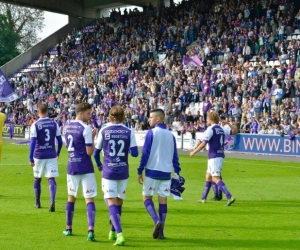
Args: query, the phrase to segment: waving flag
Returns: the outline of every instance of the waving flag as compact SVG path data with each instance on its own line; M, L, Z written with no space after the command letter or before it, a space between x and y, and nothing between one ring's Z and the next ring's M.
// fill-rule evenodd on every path
M202 62L201 61L197 55L196 55L189 57L185 57L183 60L183 65L186 66L192 66L196 67L203 66Z
M11 102L17 99L18 99L18 97L14 92L6 77L4 75L2 71L0 69L0 102Z

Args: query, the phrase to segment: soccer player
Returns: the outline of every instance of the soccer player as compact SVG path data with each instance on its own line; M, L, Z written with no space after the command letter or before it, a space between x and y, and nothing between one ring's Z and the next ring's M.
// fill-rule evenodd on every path
M88 222L88 232L87 241L95 241L94 227L96 208L95 210L94 198L97 194L97 187L93 165L91 158L94 150L94 140L96 133L96 129L92 129L87 123L91 117L91 105L87 103L80 103L76 108L76 118L68 123L65 128L65 138L68 155L67 184L68 192L68 201L66 205L66 230L62 231L65 236L72 236L72 223L74 212L74 207L80 183L82 185L83 193L86 202Z
M175 175L179 176L181 169L179 163L175 137L172 134L166 127L164 123L164 111L161 109L155 109L150 112L149 123L152 129L147 132L143 148L141 160L138 169L138 182L143 185L143 194L144 206L154 222L153 239L164 239L164 227L167 214L167 198L170 194L171 184L171 174L174 168ZM158 194L159 210L159 217L157 214L152 199L155 194ZM145 168L145 180L143 177L143 171Z
M133 130L124 125L125 116L123 108L120 106L115 106L110 109L109 116L109 123L104 126L99 132L95 148L94 155L95 160L100 171L103 169L102 176L102 190L104 194L104 199L106 199L109 209L109 214L112 226L109 235L109 240L116 240L115 245L125 245L125 240L120 222L120 218L122 211L123 200L125 199L126 189L129 176L128 156L129 152L133 157L138 157L138 150ZM100 160L100 152L103 148L104 160L103 165Z
M40 209L41 205L40 199L41 191L41 179L44 172L48 179L50 195L50 206L49 211L54 213L55 209L55 197L57 188L55 178L59 175L58 170L58 165L57 160L59 156L62 146L62 142L61 133L57 123L49 118L48 117L48 110L47 105L41 104L38 108L38 113L39 119L31 125L30 136L30 154L29 158L30 164L33 168L34 178L34 189L36 202L35 207ZM55 139L57 139L58 145L57 152L55 146Z
M235 200L227 189L225 184L220 178L225 156L224 151L225 136L238 133L237 132L236 128L231 125L232 124L226 122L231 129L219 126L219 117L216 112L213 111L208 113L207 120L209 126L205 132L202 138L202 142L190 153L190 157L192 157L198 152L205 148L207 144L209 145L208 156L208 166L206 174L206 183L203 195L201 196L204 203L208 193L213 182L217 184L219 190L220 190L226 195L227 199L226 205L229 206L235 202ZM225 120L223 124L225 125Z

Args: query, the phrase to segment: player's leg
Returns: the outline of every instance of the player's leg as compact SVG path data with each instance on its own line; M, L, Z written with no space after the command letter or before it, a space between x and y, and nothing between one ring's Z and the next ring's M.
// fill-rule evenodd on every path
M198 200L198 202L205 203L206 200L212 184L212 178L210 173L208 172L206 172L206 180L202 195L200 200Z
M55 179L58 175L58 168L57 159L55 158L51 159L47 159L46 161L45 170L45 175L48 179L50 196L50 205L49 212L54 212L55 210L55 200L57 187Z
M128 179L124 179L126 180L118 180L117 183L117 193L118 197L114 200L114 202L117 206L117 208L119 216L119 222L121 227L121 218L123 201L126 197L126 191L127 187ZM118 230L116 229L117 234L116 237L116 241L114 245L124 245L125 243L125 239L123 233L123 232L118 233Z
M223 165L224 159L222 158L215 158L214 161L212 175L212 179L217 185L219 190L220 190L225 194L227 198L227 202L226 205L229 206L235 202L235 200L232 196L230 192L228 190L225 184L221 179L220 177Z
M159 182L160 181L147 177L145 177L143 185L143 195L144 205L147 211L151 217L156 227L160 225L161 225L161 223L158 215L155 209L155 207L152 198L155 193L156 195Z
M81 180L81 176L79 175L67 175L67 182L68 196L68 200L66 206L66 228L63 232L64 236L68 236L72 235L72 225L74 213L75 204L77 195L78 187Z
M33 167L34 178L34 188L35 200L36 200L35 204L35 208L40 208L41 206L40 198L41 194L41 178L42 178L45 161L44 159L38 159L34 158L34 163L35 163Z
M218 201L222 200L222 191L220 190L219 189L216 183L212 181L212 188L214 193L214 197L210 200ZM222 181L222 177L220 174L220 178Z
M90 173L82 176L82 181L83 195L85 199L87 208L88 226L88 233L87 240L90 241L95 241L94 227L95 223L96 208L95 207L94 198L97 194L97 186L96 182L95 175L94 173Z
M159 218L161 223L162 224L157 226L156 227L157 233L154 229L153 236L155 238L163 239L165 238L164 234L164 230L167 214L168 211L167 206L167 198L170 194L171 180L161 180L159 184L158 191L159 212ZM157 227L161 226L158 229Z
M123 234L120 219L120 210L122 203L118 197L118 180L110 180L103 178L102 179L102 186L104 194L104 198L107 200L109 211L109 215L112 227L109 233L109 239L112 240L118 239L117 240L114 245L123 245L125 244L125 240ZM126 181L126 186L127 184L127 179Z
M209 192L212 184L211 173L210 175L211 167L210 168L211 163L209 159L208 162L206 174L206 180L204 188L202 194L201 199L198 200L198 202L203 203L205 203Z

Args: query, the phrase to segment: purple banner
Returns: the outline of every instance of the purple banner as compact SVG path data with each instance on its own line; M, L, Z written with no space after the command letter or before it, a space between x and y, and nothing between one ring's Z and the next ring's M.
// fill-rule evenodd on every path
M201 61L197 55L196 55L189 57L185 57L183 60L183 65L186 66L191 66L198 67L203 65Z
M17 99L18 99L18 97L14 92L10 84L7 79L4 75L2 71L0 69L0 102L11 102Z

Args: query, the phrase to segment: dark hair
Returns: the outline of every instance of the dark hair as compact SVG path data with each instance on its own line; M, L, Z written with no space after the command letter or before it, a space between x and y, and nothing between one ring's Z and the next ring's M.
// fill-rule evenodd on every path
M162 118L162 122L164 120L165 116L165 114L163 110L161 109L153 109L149 112L151 113L155 113Z
M48 110L48 108L46 104L40 104L38 108L38 110L39 110L41 114L47 114Z
M88 103L81 103L77 105L76 110L76 114L78 114L80 112L86 112L84 111L89 110L93 107Z

